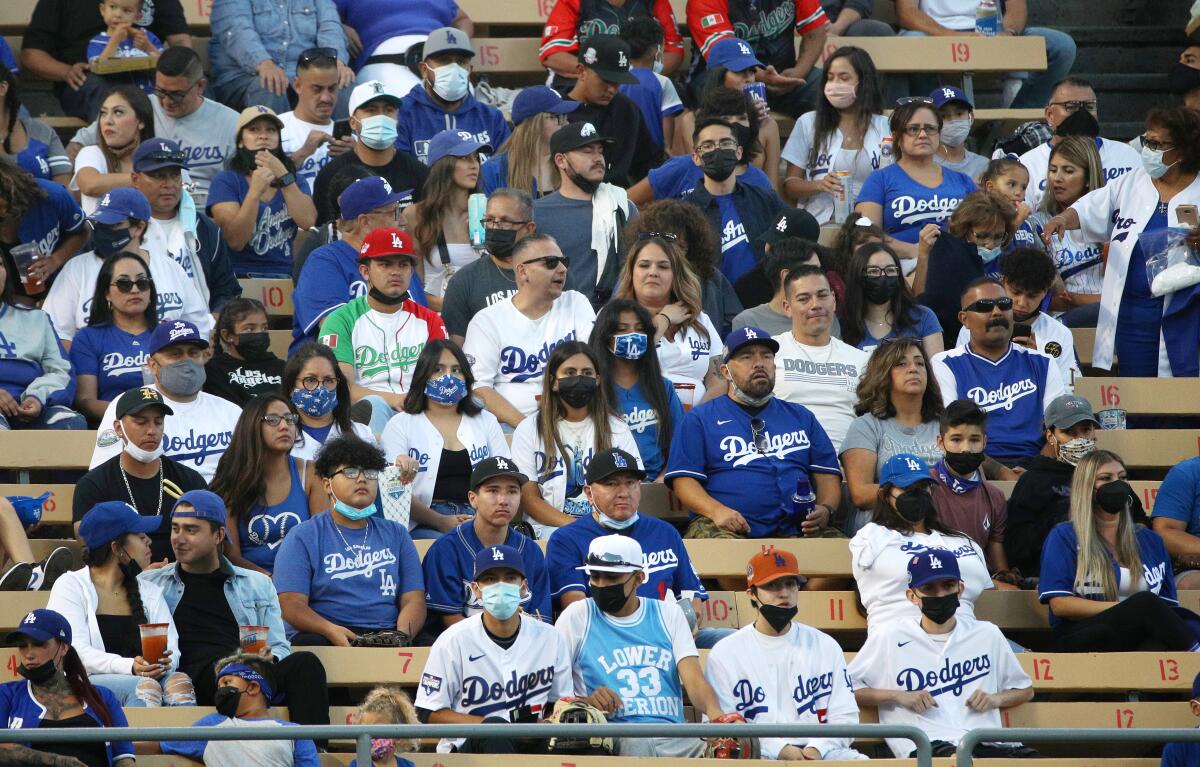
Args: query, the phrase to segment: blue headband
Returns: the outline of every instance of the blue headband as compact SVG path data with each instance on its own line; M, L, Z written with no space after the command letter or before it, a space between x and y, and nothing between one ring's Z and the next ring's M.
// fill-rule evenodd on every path
M271 686L260 673L246 664L238 663L231 663L222 668L217 674L217 680L225 676L235 676L243 679L249 682L254 682L259 684L263 696L269 703L273 697L273 692Z

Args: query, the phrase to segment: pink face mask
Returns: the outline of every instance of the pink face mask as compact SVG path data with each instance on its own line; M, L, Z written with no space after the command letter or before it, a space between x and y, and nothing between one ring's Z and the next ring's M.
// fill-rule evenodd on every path
M837 109L843 109L848 107L854 103L856 96L856 87L845 83L830 82L825 85L824 92L825 96L831 105Z
M371 741L371 752L373 760L379 760L384 758L393 753L395 748L394 741L392 738L373 738Z

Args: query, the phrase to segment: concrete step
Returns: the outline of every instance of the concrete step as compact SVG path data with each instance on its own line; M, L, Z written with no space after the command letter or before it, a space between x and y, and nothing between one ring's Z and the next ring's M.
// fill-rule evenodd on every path
M1030 26L1048 26L1058 28L1064 26L1082 26L1099 22L1117 25L1124 11L1127 7L1141 8L1135 15L1135 24L1152 24L1173 25L1180 29L1188 22L1190 1L1184 0L1095 0L1080 2L1069 0L1030 0Z

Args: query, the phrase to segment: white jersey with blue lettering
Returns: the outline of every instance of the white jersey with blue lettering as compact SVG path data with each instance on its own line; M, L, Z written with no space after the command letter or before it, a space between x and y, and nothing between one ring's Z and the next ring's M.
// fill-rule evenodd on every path
M621 698L622 707L608 720L622 722L683 723L682 685L678 671L678 661L699 655L686 619L675 602L639 598L639 606L632 615L619 618L602 613L591 597L571 603L559 617L556 627L566 642L572 663L576 694L586 696L602 686L611 689Z
M546 623L522 613L516 641L507 650L501 647L486 634L482 614L475 614L447 628L432 645L419 682L415 706L431 712L447 709L455 712L485 717L498 717L508 720L512 711L529 706L534 714L541 714L554 701L574 694L570 658L567 645L556 630ZM442 739L436 748L439 753L450 753L464 739Z
M970 710L965 703L977 689L991 695L1005 690L1030 688L1033 684L1020 665L998 627L991 623L959 615L950 634L930 635L921 628L919 617L895 621L871 635L848 667L855 689L928 691L937 704L922 715L898 705L878 707L879 723L913 725L924 731L930 739L957 744L967 731L979 728L999 728L1003 723L998 709L980 712ZM896 757L907 757L915 747L911 740L889 737L886 741Z
M853 724L859 723L859 712L841 646L827 634L799 623L792 623L789 633L778 637L765 635L753 625L745 626L718 642L708 654L705 675L716 694L721 711L738 713L754 723ZM823 759L866 759L864 755L850 749L851 738L793 738L760 738L760 748L764 758L776 759L786 745L817 748Z

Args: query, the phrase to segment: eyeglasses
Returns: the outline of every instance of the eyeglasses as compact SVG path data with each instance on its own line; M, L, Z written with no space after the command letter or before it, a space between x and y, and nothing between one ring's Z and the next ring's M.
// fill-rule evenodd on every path
M923 131L929 136L935 136L940 133L940 129L937 125L925 124L911 124L904 127L904 133L912 137L918 137Z
M1081 109L1085 109L1090 112L1095 112L1097 109L1097 100L1091 100L1085 101L1077 100L1060 102L1049 102L1053 106L1057 106L1061 107L1066 111L1073 113Z
M193 88L195 88L199 81L198 80L190 85L183 91L170 91L155 87L153 92L158 98L168 100L175 104L182 102L186 98Z
M1164 142L1149 138L1143 133L1139 138L1143 146L1152 151L1167 151L1175 147L1174 143Z
M285 422L290 426L295 426L299 421L299 415L289 413L284 415L274 414L269 414L262 417L262 421L274 428L279 426L281 422Z
M336 377L332 377L318 378L314 376L307 376L299 381L302 388L308 391L315 391L319 386L331 391L337 388L338 381Z
M678 239L678 235L670 232L646 231L642 231L637 234L639 240L643 240L657 238L662 239L668 242L676 242Z
M491 217L486 217L481 220L485 228L495 228L505 230L515 230L531 222L529 220L519 221L511 221L506 219Z
M337 54L336 50L330 47L314 47L304 51L299 55L298 62L298 67L306 67L314 63L337 62Z
M1013 305L1012 299L1008 297L993 299L982 299L978 300L964 308L964 311L976 313L990 313L997 309L1004 311L1008 311L1012 309Z
M342 473L347 479L356 480L361 476L369 481L378 480L381 471L376 469L364 469L357 467L346 467L336 471L330 476L335 476Z
M899 267L893 266L885 267L866 267L863 271L864 276L870 278L885 277L896 277L900 275L901 271Z
M766 434L766 425L763 419L755 417L751 419L752 441L756 452L765 454L769 449L769 445Z
M735 139L722 139L718 141L708 141L698 144L695 148L697 153L702 155L717 149L724 149L726 150L738 148L739 144Z
M523 263L530 264L540 263L550 270L556 270L560 264L565 268L569 268L570 259L566 256L548 256L534 259Z
M972 232L976 246L995 247L1003 244L1007 239L1007 233L983 232Z
M896 102L897 106L903 106L911 104L934 104L933 100L928 97L922 96L909 96L899 98Z
M147 292L153 283L152 279L144 277L135 280L124 277L122 277L109 284L116 287L119 292L125 294L131 293L135 287L141 292Z

